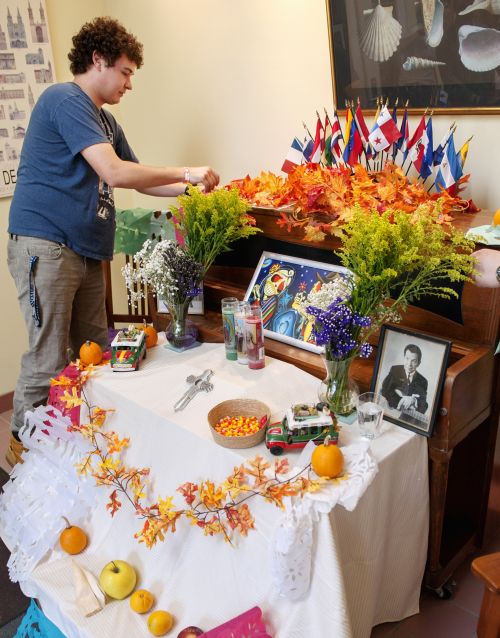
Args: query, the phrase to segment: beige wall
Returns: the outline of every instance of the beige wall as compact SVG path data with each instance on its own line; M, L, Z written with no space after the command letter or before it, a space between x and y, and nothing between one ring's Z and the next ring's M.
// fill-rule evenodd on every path
M319 0L193 0L181 2L170 0L95 0L84 3L61 0L46 0L58 80L69 79L66 58L72 35L84 21L98 14L107 14L118 18L145 43L145 65L134 77L134 90L123 100L117 114L135 151L144 163L161 163L177 165L210 163L220 171L223 183L246 174L254 175L264 169L278 172L291 139L302 131L303 118L313 127L315 110L331 106L332 98L325 0ZM497 177L496 160L499 154L497 140L500 129L500 117L494 116L458 117L457 143L474 134L467 165L473 176L466 194L483 207L500 208L500 181ZM0 395L13 389L25 338L14 290L5 265L5 243L0 241L0 283L4 299L3 326L10 338L4 340L0 373ZM118 196L119 205L165 207L167 203L133 193ZM451 122L449 116L434 117L435 137L439 139ZM9 200L0 200L1 231L6 228Z

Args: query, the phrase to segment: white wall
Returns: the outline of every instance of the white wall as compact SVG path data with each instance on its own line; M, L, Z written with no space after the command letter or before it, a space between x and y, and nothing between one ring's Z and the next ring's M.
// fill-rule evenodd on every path
M262 170L278 172L292 137L302 133L302 119L314 127L315 111L332 105L332 94L325 0L183 0L150 0L140 3L135 0L89 0L85 3L62 0L46 0L58 80L69 80L66 57L73 35L83 22L99 14L111 15L122 21L145 44L145 65L134 77L134 90L126 96L116 113L135 151L144 163L179 165L211 164L220 172L223 183L248 173L253 176ZM493 209L500 207L500 180L497 176L499 116L457 116L457 143L474 134L466 167L472 174L471 184L464 194L482 207ZM0 284L4 299L3 325L10 337L4 341L1 357L9 364L0 368L0 395L13 389L25 340L14 289L5 264L5 241L0 241ZM118 196L119 206L165 207L167 203L135 193ZM449 116L434 116L435 136L438 140L452 121ZM0 200L1 231L6 229L9 200Z

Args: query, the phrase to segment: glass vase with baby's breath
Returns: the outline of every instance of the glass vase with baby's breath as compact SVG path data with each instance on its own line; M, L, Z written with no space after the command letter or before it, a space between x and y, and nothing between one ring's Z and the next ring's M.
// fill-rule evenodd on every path
M317 344L324 347L324 359L329 373L320 389L320 399L328 403L331 410L339 415L345 415L354 410L357 393L350 380L349 372L352 362L357 356L368 358L373 350L368 338L386 321L397 322L410 303L423 297L433 296L447 299L459 296L451 284L469 280L474 267L474 243L464 237L463 233L442 223L439 203L433 202L417 208L412 214L391 209L381 213L356 207L349 212L345 224L335 231L342 245L336 253L342 265L349 269L350 275L342 275L301 299L301 304L313 323L313 332Z
M169 240L160 241L155 244L150 239L144 243L142 249L132 257L135 267L128 263L122 270L130 295L131 301L134 305L143 295L138 284L143 284L154 290L158 297L164 300L171 318L170 324L166 331L166 338L171 347L175 349L184 350L193 346L196 341L197 333L196 327L188 321L187 316L188 307L193 298L200 293L200 283L202 279L203 267L183 248L173 241Z

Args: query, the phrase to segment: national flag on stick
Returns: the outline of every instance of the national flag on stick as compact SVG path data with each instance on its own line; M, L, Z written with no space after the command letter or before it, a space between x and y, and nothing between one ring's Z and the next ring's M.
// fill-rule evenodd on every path
M435 182L435 187L438 192L448 189L458 181L462 175L462 171L458 157L455 148L453 136L452 134L447 145L446 150L441 163L439 166Z
M430 116L427 123L420 140L414 147L417 151L416 157L413 159L414 165L418 172L420 177L421 177L425 180L432 172L433 160L433 141L432 116Z
M444 136L439 144L436 148L434 152L433 158L433 162L434 166L438 166L441 162L444 156L445 149L451 136L454 132L456 127L454 122Z
M327 167L333 164L334 159L332 155L331 143L332 133L332 127L327 113L325 108L324 140L323 160Z
M311 157L314 144L314 143L313 139L309 136L308 138L307 135L304 139L303 148L303 159L302 163L306 162L306 163L310 162Z
M462 146L458 154L459 155L459 159L462 170L466 160L469 148L469 143L472 139L472 135Z
M390 113L385 104L381 109L380 114L377 120L375 127L369 135L369 141L376 152L387 150L386 149L401 137L401 134L394 122Z
M288 174L298 165L302 164L304 155L303 152L304 150L302 145L297 137L295 137L291 145L281 169L284 172Z
M346 117L345 136L344 140L346 145L348 144L350 137L351 133L352 117L352 108L351 110L350 105L346 100Z
M352 167L359 162L359 158L363 148L362 142L355 121L351 119L350 136L346 144L343 155L344 162Z
M408 113L407 109L408 105L408 101L405 106L405 109L400 129L401 136L394 145L393 154L393 162L397 155L398 151L402 151L404 158L406 158L406 153L409 136Z
M418 150L416 146L421 139L423 135L426 126L425 119L425 114L423 115L413 135L407 144L407 150L406 154L404 158L406 161L406 156L409 154L412 161L417 157Z
M339 163L342 155L340 147L340 141L343 137L339 119L337 113L336 109L334 107L334 113L332 123L331 150L334 157L335 157Z
M369 131L366 124L362 111L359 101L354 114L354 119L356 124L367 159L368 159L371 154L371 150L369 144Z
M323 125L318 115L317 121L315 138L311 156L310 161L312 163L319 163L321 159L322 152L324 141L322 134L323 130Z

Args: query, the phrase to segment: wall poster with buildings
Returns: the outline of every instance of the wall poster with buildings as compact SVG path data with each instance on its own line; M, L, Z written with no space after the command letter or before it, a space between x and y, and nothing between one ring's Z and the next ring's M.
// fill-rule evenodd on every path
M12 195L17 179L17 172L20 153L31 112L37 99L47 86L55 82L53 58L50 41L44 0L2 0L0 6L0 198Z

